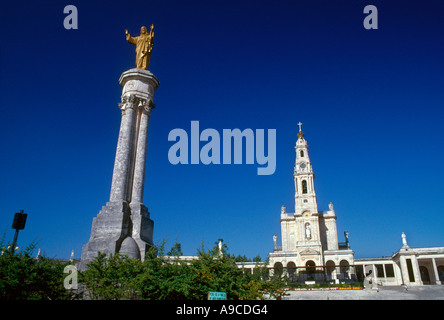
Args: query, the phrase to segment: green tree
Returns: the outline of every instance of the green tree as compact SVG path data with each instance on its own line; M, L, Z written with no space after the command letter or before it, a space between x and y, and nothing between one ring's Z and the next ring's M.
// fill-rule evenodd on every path
M138 291L141 299L154 300L185 300L190 296L191 292L190 280L189 279L191 275L189 266L185 263L180 261L177 256L173 261L167 261L164 255L164 242L159 246L150 248L142 265L142 272L138 275L136 279Z
M112 254L107 257L106 254L99 252L96 258L87 265L87 269L80 273L80 281L85 285L85 298L96 300L114 300L137 299L138 296L135 284L135 279L142 271L141 263L138 259L129 258L125 255L116 254Z
M230 255L226 253L228 248L223 244L223 253L221 256L218 249L220 238L215 247L209 250L205 250L203 246L198 252L198 259L192 261L191 264L193 277L194 299L206 299L206 295L211 291L216 291L227 292L227 299L238 300L250 300L263 299L267 297L273 298L282 295L282 289L285 283L279 279L275 282L271 282L264 279L263 275L268 272L267 268L263 267L260 274L253 275L246 273L235 264L235 259Z
M65 289L63 283L65 276L64 269L69 263L63 262L45 257L33 258L31 256L36 244L33 243L19 252L14 252L7 250L8 244L4 245L2 239L0 242L0 248L3 253L0 257L0 299L17 300L62 300L73 299L76 297L76 293L70 290Z
M177 239L175 243L173 246L167 254L167 255L172 256L182 256L183 254L181 248L181 244L177 242Z

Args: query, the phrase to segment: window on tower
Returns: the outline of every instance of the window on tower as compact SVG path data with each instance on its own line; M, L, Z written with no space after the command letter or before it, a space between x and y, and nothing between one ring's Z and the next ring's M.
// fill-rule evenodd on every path
M302 150L300 150L300 157L304 157L304 151Z
M307 189L307 182L306 180L302 180L302 193L305 194L308 192Z

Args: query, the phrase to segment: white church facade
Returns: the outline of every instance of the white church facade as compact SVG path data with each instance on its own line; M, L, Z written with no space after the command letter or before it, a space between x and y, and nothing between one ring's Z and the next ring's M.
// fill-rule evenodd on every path
M345 270L350 270L350 266L354 264L353 251L349 248L347 232L345 236L347 240L343 243L339 243L336 225L336 217L333 204L329 203L327 211L319 211L314 183L314 174L312 165L310 161L308 144L300 127L295 148L296 158L293 176L295 188L295 213L287 212L283 205L280 213L281 233L281 245L277 245L277 236L273 235L274 247L274 252L269 254L269 264L276 270L284 267L290 277L297 278L301 281L337 281L341 278L336 276L337 266L342 272L342 278L350 278L350 272L344 273ZM319 271L322 266L322 272Z
M362 282L371 270L377 282L381 285L409 285L442 284L444 280L444 247L420 248L411 248L407 245L406 236L402 234L402 248L390 257L382 258L355 259L348 240L348 231L344 232L345 242L338 242L338 234L336 224L337 217L332 203L328 203L329 210L325 211L318 210L314 181L314 172L309 156L309 149L299 122L299 132L295 148L296 158L293 176L295 187L295 213L288 212L283 205L280 212L281 235L281 246L277 241L277 235L273 235L274 249L269 255L269 267L275 272L287 274L292 281L305 283L322 282L335 283Z
M268 263L262 262L241 262L235 263L246 272L254 272L254 268L267 266L271 274L280 274L288 276L291 282L304 284L325 283L333 284L362 282L370 273L373 280L379 285L410 285L444 284L444 247L410 248L407 243L406 234L402 233L402 247L390 257L370 258L355 259L348 240L348 232L344 231L345 242L339 242L336 221L337 217L332 203L328 203L328 210L324 211L318 210L314 179L314 171L309 156L309 147L299 124L298 138L295 146L296 158L293 176L295 188L295 212L287 212L286 208L282 205L280 214L281 238L278 245L278 235L273 235L274 248L268 256ZM183 261L197 260L197 256L182 256L180 257L164 257L168 260L173 261L178 258Z

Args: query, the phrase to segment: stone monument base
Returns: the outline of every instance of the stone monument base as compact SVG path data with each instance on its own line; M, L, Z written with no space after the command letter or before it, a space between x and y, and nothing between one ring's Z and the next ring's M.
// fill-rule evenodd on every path
M147 251L153 244L153 230L154 222L150 219L148 209L144 204L133 204L129 205L126 201L116 201L107 203L93 220L90 239L83 247L81 261L79 264L79 269L84 270L89 262L95 259L99 251L108 255L117 253L126 255L131 258L135 258L143 261Z

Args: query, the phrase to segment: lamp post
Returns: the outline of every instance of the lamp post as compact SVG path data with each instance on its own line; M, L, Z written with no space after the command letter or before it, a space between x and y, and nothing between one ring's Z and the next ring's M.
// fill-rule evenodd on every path
M13 219L12 229L15 229L15 233L12 245L12 252L14 252L17 241L19 230L23 230L24 229L27 217L27 214L22 211L24 210L20 210L20 212L15 213L14 220Z

